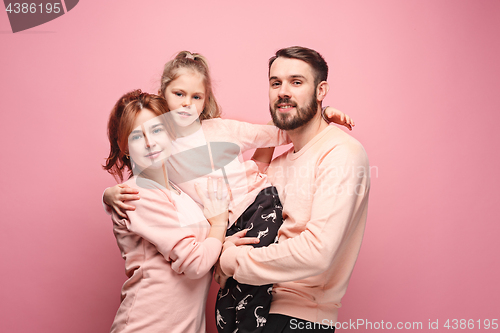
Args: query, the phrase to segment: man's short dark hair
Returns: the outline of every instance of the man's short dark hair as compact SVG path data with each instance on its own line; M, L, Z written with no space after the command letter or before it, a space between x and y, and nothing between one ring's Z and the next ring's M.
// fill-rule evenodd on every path
M314 83L316 88L320 82L327 80L328 72L328 67L326 62L322 56L318 52L308 48L297 46L292 47L284 48L277 51L275 55L269 59L269 72L273 62L279 57L281 57L301 60L307 63L312 67L314 76Z

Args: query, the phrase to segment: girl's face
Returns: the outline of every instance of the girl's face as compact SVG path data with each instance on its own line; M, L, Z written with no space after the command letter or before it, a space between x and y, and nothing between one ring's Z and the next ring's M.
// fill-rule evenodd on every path
M177 126L181 127L186 129L191 126L197 126L196 121L203 110L205 105L205 86L203 80L203 76L194 70L185 68L179 68L177 74L179 76L168 85L164 92L164 96L171 111L169 112Z
M171 139L168 134L164 124L162 121L163 116L158 116L149 109L142 109L136 117L133 127L134 127L128 138L128 147L130 156L133 162L143 170L147 168L160 168L165 161L171 154Z

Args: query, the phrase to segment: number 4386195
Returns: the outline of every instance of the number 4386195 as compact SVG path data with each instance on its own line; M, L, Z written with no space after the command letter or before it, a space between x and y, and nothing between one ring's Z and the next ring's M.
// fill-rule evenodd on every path
M488 319L480 320L481 319L476 320L470 319L469 320L463 319L451 319L453 320L448 319L443 326L448 329L475 329L473 328L480 329L498 329L498 319L491 319L493 320Z
M9 3L5 10L9 13L13 13L17 14L21 13L25 14L30 13L34 14L37 13L53 13L57 14L61 12L60 3L47 3L43 4L29 3Z

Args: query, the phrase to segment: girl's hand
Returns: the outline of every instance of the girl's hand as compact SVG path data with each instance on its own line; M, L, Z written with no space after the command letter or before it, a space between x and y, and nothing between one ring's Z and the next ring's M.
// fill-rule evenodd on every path
M223 183L222 178L219 178L217 182L217 190L214 194L212 177L208 177L207 181L207 185L208 197L204 194L199 185L195 183L195 188L197 193L201 200L204 207L204 211L203 212L209 223L213 226L218 225L222 225L227 226L228 220L228 208L230 200L230 192L228 187L228 195L223 199Z
M135 207L130 205L125 204L124 201L128 201L139 200L140 196L138 195L139 191L124 184L119 184L112 187L106 189L103 195L103 200L105 204L109 206L121 217L126 218L125 211L130 210L135 210Z
M327 107L325 110L324 114L326 118L328 121L333 122L337 124L342 125L346 127L350 130L352 130L352 129L355 125L354 121L346 114L336 109L331 107Z

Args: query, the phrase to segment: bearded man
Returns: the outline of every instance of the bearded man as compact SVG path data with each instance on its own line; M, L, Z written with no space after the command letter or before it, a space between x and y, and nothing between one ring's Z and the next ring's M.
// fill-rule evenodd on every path
M366 221L370 182L368 158L362 145L348 134L322 120L322 102L330 89L327 81L328 67L322 56L316 51L302 47L289 47L278 51L269 61L269 86L270 112L276 126L286 131L294 145L290 150L273 160L266 172L272 184L276 187L283 206L283 223L278 234L278 243L265 247L235 246L230 237L225 243L220 260L222 273L246 284L260 285L273 283L273 300L264 333L287 332L334 332L342 296L343 298L360 249Z

